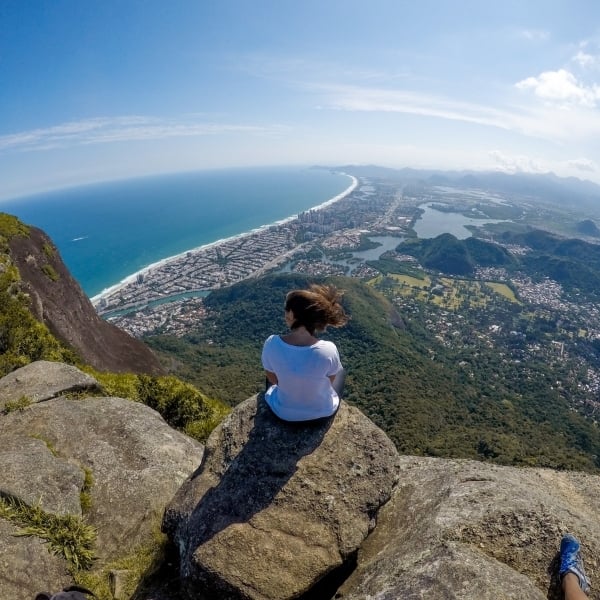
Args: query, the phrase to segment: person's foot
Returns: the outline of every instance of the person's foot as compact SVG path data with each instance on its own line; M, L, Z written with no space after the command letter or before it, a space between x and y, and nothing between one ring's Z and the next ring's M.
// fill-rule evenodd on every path
M561 579L568 573L574 573L578 578L581 589L587 594L590 589L590 582L585 573L583 561L580 555L580 543L573 535L567 534L562 537L560 548L560 560L559 575Z

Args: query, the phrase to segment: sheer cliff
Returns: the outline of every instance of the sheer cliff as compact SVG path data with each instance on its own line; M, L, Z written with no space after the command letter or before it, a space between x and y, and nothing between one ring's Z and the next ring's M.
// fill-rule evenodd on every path
M76 352L84 362L101 371L146 373L156 375L164 372L154 353L145 345L99 317L90 301L64 264L56 247L44 232L34 227L21 227L4 236L10 262L18 271L18 289L26 295L29 309L35 318L46 326L54 336Z

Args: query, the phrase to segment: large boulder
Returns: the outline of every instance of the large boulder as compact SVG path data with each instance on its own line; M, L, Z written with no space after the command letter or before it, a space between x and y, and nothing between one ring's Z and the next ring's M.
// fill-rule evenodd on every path
M41 440L48 446L50 455L60 467L65 460L78 467L82 474L88 469L93 482L90 488L91 504L86 515L87 520L98 529L96 553L100 558L109 559L130 550L147 538L153 525L159 521L165 506L183 482L200 463L203 451L202 445L169 427L159 414L145 405L128 400L110 397L92 397L75 400L60 398L31 406L22 411L13 412L0 419L0 448L4 438L19 436ZM54 512L53 488L41 486L38 493L39 502L46 512ZM14 481L12 496L28 501L31 495L30 484L25 477L20 481Z
M2 475L0 482L0 496L18 499L29 506L41 506L46 513L57 515L69 515L82 516L80 495L85 483L85 474L81 467L72 463L66 458L57 455L44 440L24 434L14 434L9 432L0 435L0 471Z
M77 368L60 362L42 361L35 361L7 375L0 380L0 410L6 409L7 404L17 403L22 399L27 403L41 402L69 392L77 393L86 391L91 393L101 391L101 387L96 379Z
M580 473L505 467L471 461L402 457L399 483L390 502L379 513L378 526L359 551L357 568L336 594L336 600L387 600L427 598L433 600L452 598L463 600L527 600L562 599L556 576L556 555L562 534L570 531L581 539L586 568L594 583L600 575L600 477ZM600 600L598 587L594 586L590 598Z
M98 531L94 551L100 566L135 552L154 537L165 507L181 485L200 464L203 453L202 445L168 426L159 414L143 404L119 398L107 397L68 398L60 396L60 386L54 386L51 399L20 407L0 416L0 497L43 513L45 519L73 517L93 526ZM72 583L65 559L50 553L47 544L37 536L15 537L29 524L20 518L12 518L11 505L2 504L0 511L0 597L15 600L31 600L37 592L47 589L56 590ZM0 388L10 396L11 385L34 388L37 370L20 370L19 381L0 379ZM74 374L75 379L84 377L84 373ZM69 379L62 383L70 390Z
M202 467L182 487L166 511L163 526L179 548L182 585L190 598L283 600L299 597L327 575L352 561L359 547L375 526L378 511L387 501L397 480L397 451L386 435L358 410L343 403L335 417L316 424L292 424L276 419L262 398L254 397L239 405L209 438Z

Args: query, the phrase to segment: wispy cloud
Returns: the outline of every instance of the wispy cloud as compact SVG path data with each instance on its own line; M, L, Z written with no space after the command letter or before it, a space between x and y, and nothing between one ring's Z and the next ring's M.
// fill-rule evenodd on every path
M600 65L600 56L591 54L582 50L580 50L573 56L572 60L576 63L583 68L592 68Z
M510 114L504 111L488 106L459 101L440 96L409 91L338 85L340 86L322 86L322 90L327 94L329 100L323 105L331 109L348 111L402 113L443 118L503 128L509 128L508 122Z
M567 161L567 166L576 170L586 172L595 172L599 169L595 162L589 159L585 158L580 158Z
M586 85L578 80L571 72L565 69L560 69L556 71L546 71L535 77L529 77L515 84L519 90L532 90L536 96L548 102L566 105L578 105L591 108L596 107L600 97L600 87L596 84Z
M153 117L131 115L118 117L89 119L69 122L46 128L37 129L0 136L0 151L38 151L82 145L149 140L158 140L177 137L204 136L239 133L254 134L271 134L280 132L282 128L277 126L265 127L252 125L217 123L199 120L193 116L179 119L164 119Z
M538 173L547 172L548 170L544 163L538 159L523 155L508 155L498 150L493 150L488 153L495 163L498 170L510 173Z
M409 91L342 85L323 85L319 89L322 96L320 106L325 109L364 112L400 113L472 123L520 133L529 136L561 142L596 138L600 133L600 112L586 107L578 106L566 111L562 106L531 104L495 106L466 102L442 96Z
M547 41L550 37L550 32L543 30L527 29L523 29L518 32L521 37L528 40L537 42L542 41Z

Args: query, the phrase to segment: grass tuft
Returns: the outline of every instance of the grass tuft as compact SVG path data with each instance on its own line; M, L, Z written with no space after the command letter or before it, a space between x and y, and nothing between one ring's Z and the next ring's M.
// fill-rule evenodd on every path
M138 597L138 593L146 588L145 582L155 574L165 560L165 553L167 545L167 538L160 530L160 526L156 522L149 540L138 547L132 552L125 556L100 566L100 568L88 571L80 571L74 574L75 583L94 591L97 600L113 600L113 595L110 588L110 571L127 571L124 588L125 598Z
M34 402L28 397L23 394L19 399L12 401L7 401L4 406L2 413L6 415L12 412L23 411Z
M84 483L80 493L80 503L83 514L88 513L91 508L92 504L91 489L94 483L93 472L88 468L83 466L84 476Z
M0 498L0 516L21 527L18 536L36 536L46 541L50 552L65 558L74 572L90 568L94 559L93 546L97 536L97 532L95 528L85 523L81 518L71 515L59 516L46 513L39 505L32 507L17 499L11 498Z

